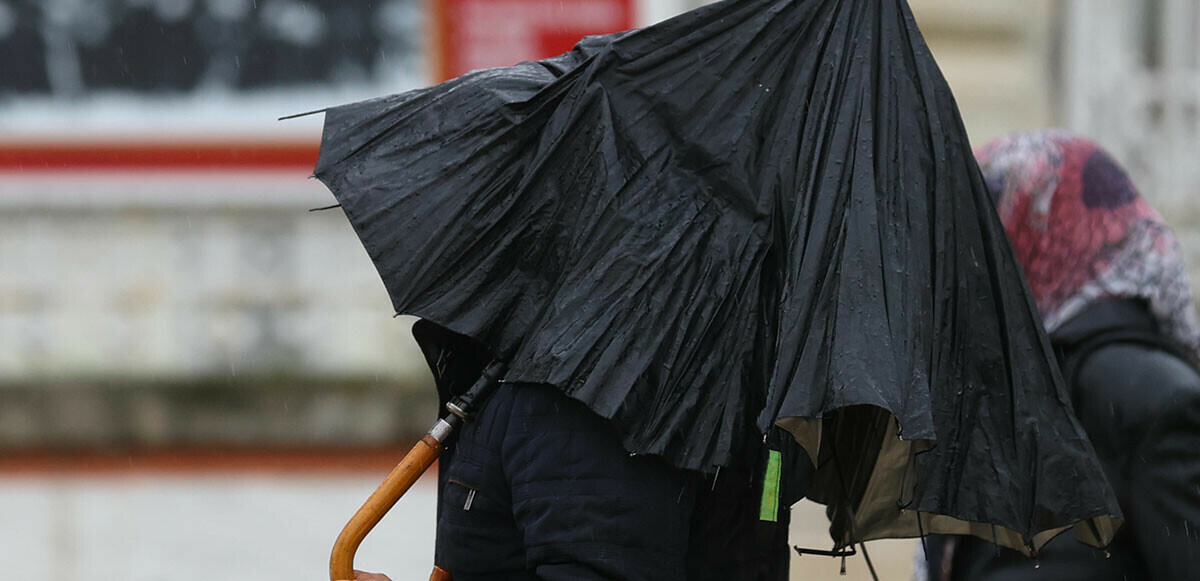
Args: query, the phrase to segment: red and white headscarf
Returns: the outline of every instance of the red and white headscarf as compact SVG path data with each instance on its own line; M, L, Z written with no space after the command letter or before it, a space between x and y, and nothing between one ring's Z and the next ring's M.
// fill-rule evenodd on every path
M975 152L1012 245L1027 278L1049 333L1096 301L1110 296L1143 299L1163 332L1195 353L1200 352L1200 335L1191 288L1176 239L1159 214L1142 197L1123 169L1094 142L1062 131L1041 131L1022 133L992 141Z

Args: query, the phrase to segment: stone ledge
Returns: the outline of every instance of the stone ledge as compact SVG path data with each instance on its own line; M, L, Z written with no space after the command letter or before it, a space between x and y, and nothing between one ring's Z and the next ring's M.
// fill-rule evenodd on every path
M235 380L177 382L135 382L111 380L46 384L9 383L0 387L0 449L70 449L187 446L389 446L423 432L437 418L437 402L433 385L398 381L333 381L239 378Z

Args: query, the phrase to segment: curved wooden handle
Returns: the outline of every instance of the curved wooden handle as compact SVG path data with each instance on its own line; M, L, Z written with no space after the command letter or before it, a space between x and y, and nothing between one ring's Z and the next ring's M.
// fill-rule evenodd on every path
M353 560L360 543L371 530L432 464L443 450L442 444L432 435L426 435L404 458L350 519L335 542L330 559L330 581L354 580Z

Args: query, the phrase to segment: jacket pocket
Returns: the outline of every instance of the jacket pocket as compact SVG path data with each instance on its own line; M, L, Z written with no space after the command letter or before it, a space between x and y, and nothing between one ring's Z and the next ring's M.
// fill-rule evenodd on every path
M479 489L455 478L449 478L447 482L446 502L448 506L458 506L461 511L470 511L474 505L475 499L478 493Z

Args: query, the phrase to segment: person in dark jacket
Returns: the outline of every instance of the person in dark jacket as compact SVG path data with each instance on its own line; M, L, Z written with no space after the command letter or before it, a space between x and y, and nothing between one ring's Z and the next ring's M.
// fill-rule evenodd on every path
M710 476L673 467L659 457L628 454L612 424L552 386L502 383L447 447L440 459L435 564L453 574L454 581L555 581L603 579L673 581L787 581L790 550L787 544L788 507L802 497L812 468L806 457L785 456L779 517L774 523L760 520L761 466L755 457ZM413 332L433 372L443 404L475 382L491 357L480 343L427 321L417 321ZM357 571L356 581L389 581L387 576ZM780 431L772 431L770 438L792 437Z
M930 537L917 557L918 579L941 581L1200 579L1200 378L1195 367L1200 339L1192 293L1175 238L1160 216L1139 193L1123 169L1095 143L1064 132L1046 131L1014 135L988 144L976 154L1054 346L1074 409L1096 450L1124 513L1125 523L1107 551L1093 549L1064 534L1050 541L1034 561L975 537Z

